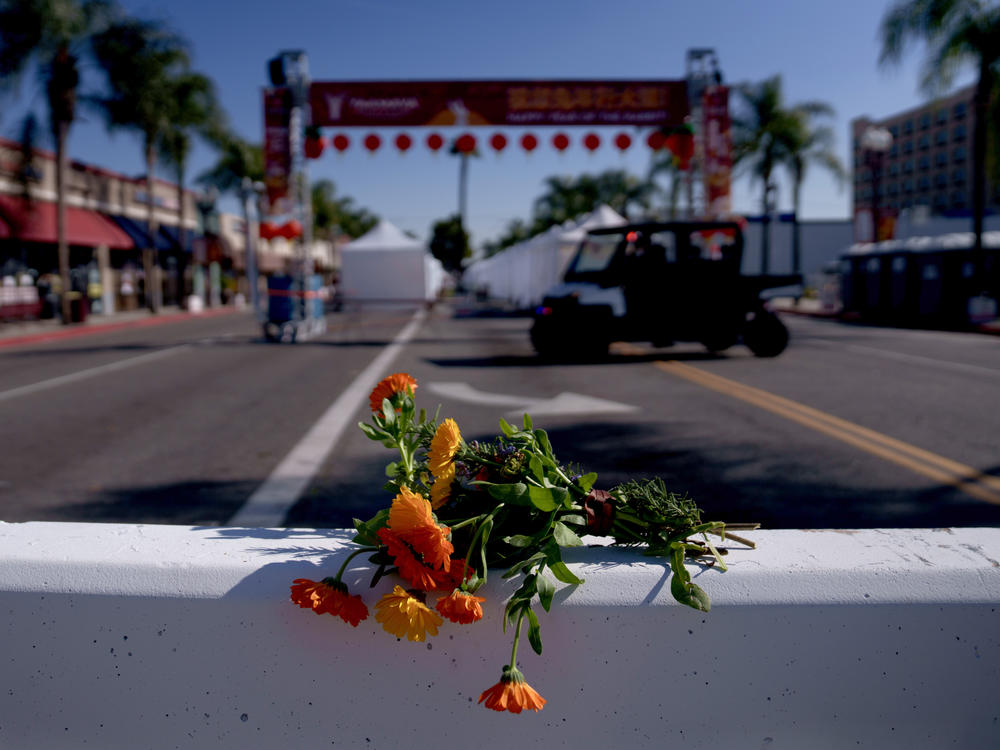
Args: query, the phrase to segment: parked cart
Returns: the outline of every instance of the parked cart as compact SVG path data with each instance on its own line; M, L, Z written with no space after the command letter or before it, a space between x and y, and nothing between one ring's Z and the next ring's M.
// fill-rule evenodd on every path
M296 342L322 333L326 330L324 310L324 294L320 275L306 276L304 285L301 277L285 276L275 276L268 278L268 302L266 318L263 322L264 337L271 342Z

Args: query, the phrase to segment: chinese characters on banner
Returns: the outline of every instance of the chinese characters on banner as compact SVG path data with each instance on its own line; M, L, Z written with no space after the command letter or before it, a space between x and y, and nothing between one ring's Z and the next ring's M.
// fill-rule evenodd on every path
M387 82L315 82L310 86L311 123L317 126L448 126L504 125L515 126L561 125L681 125L689 111L685 81L648 80L644 81L431 81Z
M703 125L704 171L706 202L706 218L723 218L731 215L731 186L732 158L730 122L728 106L728 88L723 86L711 86L705 90L703 97Z
M292 105L290 89L284 88L264 89L264 153L265 183L270 214L282 214L291 211L291 180L292 162L290 146L290 117Z

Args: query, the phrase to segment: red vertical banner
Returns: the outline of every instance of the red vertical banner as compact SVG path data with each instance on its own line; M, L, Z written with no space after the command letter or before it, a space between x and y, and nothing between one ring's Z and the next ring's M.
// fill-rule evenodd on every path
M731 178L733 163L731 140L731 126L728 105L728 88L724 86L710 86L704 91L702 127L704 158L703 172L705 181L706 209L707 218L722 218L731 215Z
M291 181L292 161L290 147L290 117L292 105L291 92L288 88L264 89L264 154L265 182L268 198L270 214L282 214L291 211Z

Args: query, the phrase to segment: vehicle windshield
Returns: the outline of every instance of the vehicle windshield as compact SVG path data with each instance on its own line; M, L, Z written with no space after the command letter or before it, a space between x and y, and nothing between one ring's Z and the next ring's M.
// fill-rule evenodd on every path
M609 234L592 236L588 237L581 246L570 270L570 274L590 273L604 271L609 265L615 254L617 246L621 239L620 235Z

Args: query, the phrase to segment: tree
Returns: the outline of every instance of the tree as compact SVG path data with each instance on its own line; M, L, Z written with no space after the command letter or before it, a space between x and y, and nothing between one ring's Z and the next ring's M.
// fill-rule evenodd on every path
M604 203L628 218L634 207L644 211L648 209L655 186L647 180L643 180L622 170L608 170L597 175L583 174L575 177L565 176L551 176L545 179L546 191L534 201L533 234L543 231L549 227L592 211Z
M338 233L357 238L375 226L379 218L364 208L357 209L353 207L354 200L350 196L337 197L335 184L331 180L324 179L313 183L311 190L311 196L314 236L334 242Z
M33 63L37 65L47 94L50 128L55 142L56 158L57 228L58 260L62 287L61 304L63 323L70 322L70 303L69 248L66 236L66 188L68 165L66 146L70 129L75 117L79 81L78 64L80 56L89 53L93 34L105 24L111 10L111 4L104 0L0 0L0 89L10 90L20 83L24 73Z
M898 0L883 16L880 31L882 46L880 60L883 64L898 63L906 49L914 42L926 41L927 49L921 81L922 88L929 93L950 85L959 68L971 65L978 71L974 102L973 163L973 217L974 253L979 270L977 276L982 282L984 269L982 238L986 191L987 133L989 126L989 104L997 88L997 70L1000 59L1000 9L979 0Z
M785 108L781 77L777 75L758 83L738 85L735 89L738 94L738 105L732 115L733 151L734 163L749 168L752 176L761 182L762 196L761 206L763 223L761 245L761 273L767 273L769 269L770 242L769 231L770 197L773 189L772 176L777 166L789 162L794 142L802 127L800 119L804 114L818 115L829 110L828 105L820 102L809 102Z
M147 225L151 247L142 250L146 280L146 302L151 311L159 312L161 292L155 245L158 228L154 207L154 174L157 146L172 126L171 117L175 110L176 79L188 72L189 59L186 41L159 23L120 16L93 38L94 53L107 80L108 94L99 102L109 130L126 129L138 133L142 140L146 169Z
M221 132L213 141L219 155L214 165L197 176L196 181L205 186L213 186L221 193L228 193L239 195L245 179L255 182L264 180L264 163L262 147L258 144L252 144L229 132Z
M801 252L799 220L801 189L808 166L815 163L825 168L841 183L846 178L846 171L834 149L834 132L828 125L816 123L817 118L834 116L833 109L825 105L815 103L810 105L796 107L791 111L792 120L786 145L787 153L785 165L791 178L793 207L792 270L797 273L801 271Z
M174 171L177 188L178 216L178 236L182 248L186 246L184 225L186 212L185 189L186 168L192 145L192 135L199 135L207 140L216 141L224 127L224 117L217 100L214 85L210 79L198 72L184 71L168 81L172 91L169 124L159 135L156 145L160 161Z
M460 215L457 214L437 222L432 226L432 238L430 242L430 248L434 257L440 260L445 269L449 271L457 271L461 269L462 260L470 255L469 238L468 234L463 227Z

